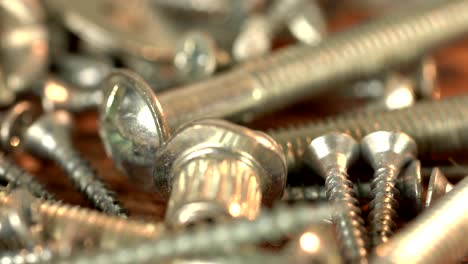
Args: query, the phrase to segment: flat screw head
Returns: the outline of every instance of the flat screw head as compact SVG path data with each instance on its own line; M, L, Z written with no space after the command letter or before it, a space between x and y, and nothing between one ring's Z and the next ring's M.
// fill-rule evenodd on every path
M436 167L432 171L430 177L426 199L425 206L426 208L431 206L439 199L443 196L453 188L453 185L449 183L449 182L445 176L440 169Z
M100 108L100 122L99 133L105 147L107 154L111 156L117 167L146 189L153 189L151 171L154 161L156 152L169 137L169 130L166 125L166 121L163 113L162 108L151 89L141 77L134 73L126 70L115 70L102 84L103 98L103 102Z
M399 132L377 131L379 132L374 132L364 137L361 143L361 152L364 158L375 170L384 166L392 165L399 169L409 160L415 158L417 154L417 149L416 144L413 139L404 133Z
M409 212L411 212L415 215L421 211L423 206L422 201L422 185L421 168L421 164L419 160L413 160L401 174L397 182L396 187L400 190L401 196L404 200L404 201L400 203L403 207L407 207Z
M307 149L305 156L305 162L307 163L324 177L326 173L329 169L337 166L344 169L348 167L354 162L355 162L359 155L359 145L352 137L346 134L334 132L335 133L330 133L312 140Z

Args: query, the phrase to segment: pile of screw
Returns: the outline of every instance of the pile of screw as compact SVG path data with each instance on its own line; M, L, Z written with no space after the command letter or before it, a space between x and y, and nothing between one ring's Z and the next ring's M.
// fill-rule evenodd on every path
M462 157L468 150L468 96L438 99L437 66L431 55L433 49L468 34L468 0L411 1L398 8L399 1L336 1L332 3L309 0L137 0L133 1L115 0L0 0L0 169L0 253L0 263L399 263L458 263L468 254L468 171L460 167L429 167L434 156ZM98 111L99 134L108 157L136 188L162 198L167 204L164 222L144 222L123 207L118 197L73 145L72 135L73 117L85 111ZM318 121L262 131L252 129L258 117L323 94L337 101L360 100L366 103L345 113ZM36 158L54 161L95 209L88 209L58 201L51 189L16 163L15 158L26 153ZM367 22L345 31L326 35L327 16L341 8L361 8L377 12L385 9L392 11L381 12ZM366 180L365 168L374 170L372 180Z

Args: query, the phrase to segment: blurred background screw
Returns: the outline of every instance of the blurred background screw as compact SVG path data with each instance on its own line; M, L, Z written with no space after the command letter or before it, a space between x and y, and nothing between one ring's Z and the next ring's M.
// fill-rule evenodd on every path
M438 200L445 195L445 194L453 189L453 185L449 183L449 182L445 176L439 168L434 168L431 174L427 191L425 207L429 207L431 206Z
M396 211L398 204L399 191L395 187L401 168L410 160L416 158L416 144L410 137L403 133L399 133L383 131L379 131L370 134L363 138L361 144L362 156L372 167L375 171L372 183L372 192L373 199L370 204L371 210L369 214L369 218L371 222L371 231L372 244L375 246L387 242L396 227L395 220L398 216Z

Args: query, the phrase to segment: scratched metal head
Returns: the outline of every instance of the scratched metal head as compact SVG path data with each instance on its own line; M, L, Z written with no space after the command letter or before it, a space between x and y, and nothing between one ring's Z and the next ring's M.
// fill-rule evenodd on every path
M272 197L279 197L282 193L286 183L286 162L279 145L267 135L261 132L251 130L241 126L235 125L226 121L210 119L205 119L189 123L181 127L172 137L160 151L157 156L153 173L155 184L162 195L167 196L171 191L172 182L171 171L173 164L177 161L193 159L204 155L208 152L228 153L231 155L235 155L246 162L266 173L266 179L262 179L262 189L264 201L268 201Z
M32 103L25 101L15 104L8 112L6 112L0 119L0 138L1 148L6 151L10 151L13 147L17 147L20 143L21 138L21 134L24 130L27 127L34 121L39 114L38 110Z
M326 171L333 167L339 166L344 169L348 168L353 162L355 162L359 155L359 144L350 136L343 133L333 132L316 138L312 140L308 147L304 158L306 163L319 172L321 176L325 176Z
M417 156L417 146L414 140L405 133L384 131L379 131L366 135L361 142L361 153L364 159L375 169L389 165L392 165L400 168L407 162Z
M169 137L169 131L160 105L151 89L142 78L132 72L124 70L115 70L102 84L103 100L100 110L100 122L99 133L105 147L107 154L111 156L116 166L124 172L138 183L147 188L152 188L152 183L151 170L147 170L152 167L154 162L156 152Z
M404 200L400 202L402 208L414 215L418 214L422 210L423 206L422 197L422 187L421 166L421 162L418 160L414 160L402 171L396 186Z
M426 208L431 206L439 199L443 196L453 188L453 185L449 183L449 182L445 176L439 168L434 168L432 172L431 173L427 192L425 206Z

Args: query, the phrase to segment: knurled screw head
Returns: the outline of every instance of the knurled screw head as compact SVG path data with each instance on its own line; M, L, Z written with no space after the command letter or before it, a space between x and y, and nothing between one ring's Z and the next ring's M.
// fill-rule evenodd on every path
M438 200L445 195L445 194L453 189L453 186L447 179L440 169L436 167L437 168L434 168L430 176L428 188L426 196L425 206L426 208L431 206Z

